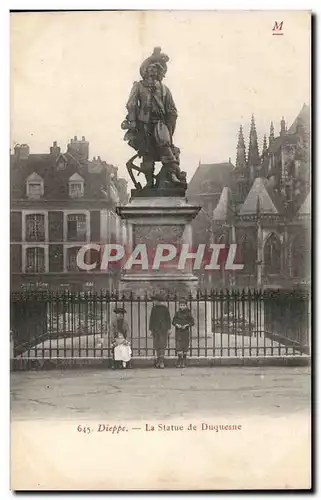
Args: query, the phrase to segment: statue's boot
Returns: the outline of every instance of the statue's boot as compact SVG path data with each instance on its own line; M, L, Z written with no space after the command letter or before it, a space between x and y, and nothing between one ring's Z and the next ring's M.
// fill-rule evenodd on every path
M146 183L145 188L152 188L154 185L154 174L155 164L153 161L144 159L141 164L141 168L143 173L144 173L146 179Z
M169 173L169 178L171 181L172 182L175 184L179 184L180 186L181 182L177 177L175 173Z

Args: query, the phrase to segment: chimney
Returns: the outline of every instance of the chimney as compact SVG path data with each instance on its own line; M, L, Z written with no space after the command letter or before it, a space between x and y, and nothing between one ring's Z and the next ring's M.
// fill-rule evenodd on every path
M18 160L24 160L28 159L30 153L30 149L28 145L26 144L20 144L22 145L17 144L14 148L14 153Z
M50 154L55 157L58 157L61 151L61 148L57 145L57 141L54 141L52 146L50 148Z
M75 135L74 137L67 146L68 151L80 161L87 161L89 158L89 143L90 142L86 141L85 136L82 136L82 138L80 141Z

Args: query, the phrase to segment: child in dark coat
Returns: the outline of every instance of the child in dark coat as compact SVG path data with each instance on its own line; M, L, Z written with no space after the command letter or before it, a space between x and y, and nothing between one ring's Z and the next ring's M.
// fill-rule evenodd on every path
M156 356L155 367L163 369L164 367L164 361L165 349L167 345L168 341L169 331L171 327L171 320L169 311L167 306L162 303L162 296L157 295L153 297L155 302L152 308L149 323L149 329L153 337L153 347L156 352Z
M178 368L182 368L186 366L186 361L187 353L190 343L190 338L191 328L194 324L194 319L190 310L187 306L187 301L183 299L179 301L179 310L175 314L172 323L175 327L175 338L177 357L178 355L177 366Z

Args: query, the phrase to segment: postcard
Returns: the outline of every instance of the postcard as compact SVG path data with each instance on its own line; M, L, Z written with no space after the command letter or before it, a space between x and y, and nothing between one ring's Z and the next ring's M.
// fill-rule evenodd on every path
M11 11L10 270L11 489L15 491L186 491L310 490L312 484L311 431L311 11L114 11Z

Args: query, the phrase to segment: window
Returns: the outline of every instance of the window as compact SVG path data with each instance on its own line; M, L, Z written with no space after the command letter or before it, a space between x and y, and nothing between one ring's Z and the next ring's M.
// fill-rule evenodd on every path
M240 243L240 253L238 261L240 264L244 264L244 267L242 271L246 274L251 274L255 273L256 253L256 249L253 239L246 235L242 239Z
M67 269L69 272L73 272L77 271L78 272L82 272L86 271L86 270L78 266L77 261L77 255L81 247L72 247L67 249ZM98 254L97 256L97 251L92 250L88 250L85 254L84 256L84 260L83 260L85 264L90 264L93 262L99 262L100 255Z
M268 238L265 244L264 249L264 260L265 270L266 274L276 274L280 273L281 269L281 244L279 238L275 234L271 234Z
M78 252L80 249L80 247L71 247L73 248L68 248L67 253L67 267L68 271L78 271L80 270L77 264L77 256Z
M67 216L67 237L69 241L86 241L86 214L71 214Z
M83 195L83 183L79 182L72 182L70 183L69 184L69 193L70 197L76 198L84 196Z
M29 183L29 196L38 197L40 197L42 193L42 188L41 183Z
M43 180L40 175L39 175L35 172L34 172L30 175L29 175L26 181L26 187L27 195L29 198L36 199L42 197L44 193L44 185Z
M45 241L45 222L44 215L40 214L31 214L26 216L26 241Z
M44 248L40 247L35 247L31 248L27 248L26 255L26 272L33 273L44 273L45 271L45 253Z
M84 193L84 180L76 171L69 179L69 196L73 198L83 197Z

